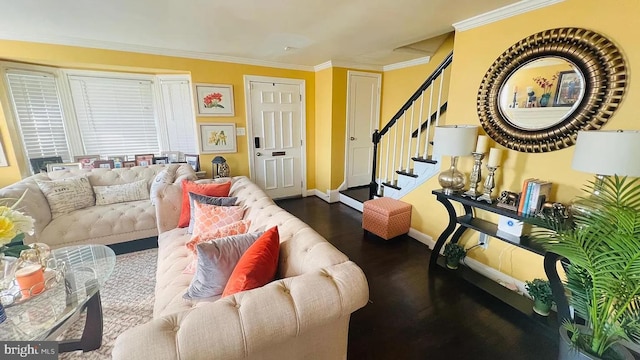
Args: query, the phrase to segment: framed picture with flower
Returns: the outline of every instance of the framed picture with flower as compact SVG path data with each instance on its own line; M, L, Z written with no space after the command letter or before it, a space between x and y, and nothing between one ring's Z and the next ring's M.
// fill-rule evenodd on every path
M195 90L197 105L197 111L199 116L234 116L233 85L215 84L195 84Z
M204 154L215 153L233 153L237 152L236 135L236 123L217 123L215 124L199 124L200 134L200 153Z

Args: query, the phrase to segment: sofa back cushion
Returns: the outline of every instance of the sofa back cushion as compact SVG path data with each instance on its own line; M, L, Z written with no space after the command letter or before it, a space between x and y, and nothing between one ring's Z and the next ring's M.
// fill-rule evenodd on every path
M95 205L94 193L88 179L84 174L80 176L67 178L63 179L46 181L42 180L36 180L36 182L47 199L52 215L54 219L59 216L76 210Z

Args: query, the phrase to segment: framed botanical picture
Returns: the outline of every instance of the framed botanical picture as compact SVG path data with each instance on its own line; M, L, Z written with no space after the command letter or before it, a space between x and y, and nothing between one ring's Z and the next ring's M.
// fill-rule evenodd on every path
M153 154L144 154L140 155L135 155L135 164L138 166L148 166L152 164L153 164L153 160L154 156Z
M153 159L153 163L156 164L168 164L168 157L164 156L160 157L154 157Z
M169 163L177 163L184 160L182 160L183 155L182 152L178 151L165 151L160 153L162 157L167 157L168 164Z
M93 168L102 168L113 169L115 166L114 160L97 160L93 162Z
M83 164L79 163L49 163L46 165L47 171L47 172L63 170L81 169Z
M200 136L200 153L232 153L237 152L236 133L236 127L235 123L224 123L218 124L199 124Z
M74 156L74 162L77 162L82 164L82 168L85 169L89 169L93 168L93 162L97 160L100 160L100 155L81 155L79 156Z
M131 168L136 166L136 161L123 161L122 166L124 168Z
M114 168L122 168L123 166L123 162L126 161L126 156L124 155L114 155L112 156L108 156L107 158L108 160L112 160L114 163Z
M199 116L234 116L233 85L213 84L195 84L195 90L197 105L197 112Z
M190 165L191 165L195 172L196 171L200 171L199 156L200 155L195 155L185 154L185 161Z
M570 107L574 105L578 101L583 90L584 85L582 81L582 77L575 71L563 71L558 73L558 85L557 87L553 106Z
M33 170L33 173L36 174L43 172L47 172L47 164L57 164L63 162L61 156L52 156L54 157L31 158L29 159Z

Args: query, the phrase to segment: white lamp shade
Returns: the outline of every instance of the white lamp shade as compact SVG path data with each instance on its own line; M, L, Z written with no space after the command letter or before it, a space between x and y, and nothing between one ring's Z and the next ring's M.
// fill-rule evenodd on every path
M633 131L629 130L621 131L579 131L572 163L573 169L589 173L608 176L615 175L623 176L640 177L640 131Z
M478 126L468 125L450 125L448 126L437 126L435 129L434 140L434 151L441 155L458 156L465 156L470 155L475 148L478 130Z

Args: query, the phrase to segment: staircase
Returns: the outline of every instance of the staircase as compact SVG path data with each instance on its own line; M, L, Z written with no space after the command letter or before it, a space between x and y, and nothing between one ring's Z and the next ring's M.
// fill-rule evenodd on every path
M380 131L376 130L372 135L373 147L373 158L372 177L369 189L369 198L380 197L384 196L399 199L432 177L440 172L440 156L433 153L433 146L432 139L435 128L439 123L440 118L445 114L448 104L446 100L447 94L443 94L443 87L450 75L447 71L452 63L453 53L450 53L391 119Z

